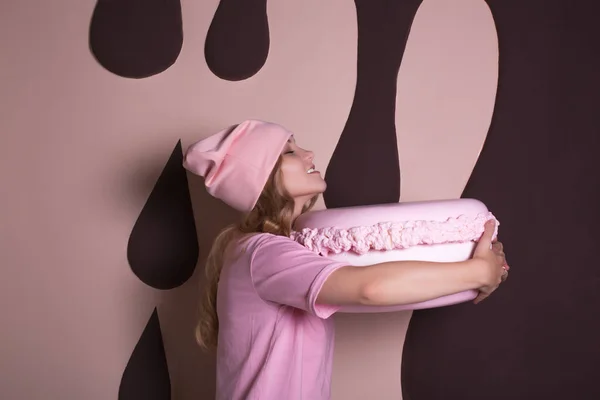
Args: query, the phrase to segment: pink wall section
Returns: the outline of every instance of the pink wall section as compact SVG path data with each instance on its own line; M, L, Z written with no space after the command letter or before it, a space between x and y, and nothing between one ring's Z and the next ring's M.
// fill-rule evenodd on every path
M324 171L347 119L353 99L356 79L357 27L355 4L347 1L268 2L271 45L266 65L254 77L237 83L220 80L207 69L202 51L205 36L219 1L182 1L185 40L179 60L166 72L143 80L124 79L108 72L95 61L88 48L88 31L95 0L49 2L25 0L0 4L0 180L2 184L0 238L0 263L3 274L0 286L1 331L0 397L31 400L46 398L101 400L116 399L123 370L154 307L158 306L175 400L210 398L214 388L212 360L196 348L192 335L201 269L183 286L169 291L152 290L132 274L125 253L132 228L160 172L180 137L184 146L222 127L248 117L277 121L295 131L301 146L315 150L317 166ZM441 1L425 0L416 16L398 79L396 121L402 178L402 200L459 197L478 157L489 126L496 93L498 49L494 23L484 0ZM400 399L400 365L404 336L411 313L337 316L338 326L333 391L334 399ZM233 218L224 207L208 198L197 179L189 179L202 257L220 226Z

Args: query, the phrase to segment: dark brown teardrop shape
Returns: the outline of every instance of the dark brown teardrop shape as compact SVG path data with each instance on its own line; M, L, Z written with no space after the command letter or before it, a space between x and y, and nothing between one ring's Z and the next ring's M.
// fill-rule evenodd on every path
M91 52L102 66L109 71L122 77L131 78L146 78L163 72L176 62L182 48L183 40L182 18L180 0L98 0L92 16L89 34L89 44Z
M215 14L208 31L205 43L205 59L210 70L221 79L232 81L238 81L246 79L256 74L264 65L268 57L270 42L268 20L266 9L266 0L221 0Z
M118 397L119 400L171 400L171 385L159 319L156 307L155 308L139 340L134 349L121 378Z
M141 281L156 289L170 289L180 286L190 278L194 271L198 260L199 250L197 234L186 172L182 165L183 159L181 140L175 147L169 159L157 181L131 232L127 250L128 259L132 270Z

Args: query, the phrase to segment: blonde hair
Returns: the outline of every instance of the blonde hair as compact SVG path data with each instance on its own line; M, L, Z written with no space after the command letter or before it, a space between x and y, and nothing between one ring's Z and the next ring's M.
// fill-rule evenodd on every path
M218 284L222 268L227 256L231 256L232 245L248 238L257 233L269 233L284 236L290 236L292 228L294 208L294 201L283 187L280 167L282 160L280 156L253 210L249 213L238 223L223 229L215 239L210 252L207 258L205 267L206 283L200 307L200 318L195 330L196 341L204 349L217 347L219 323L216 308ZM310 210L316 202L318 195L316 195L303 207L302 212Z

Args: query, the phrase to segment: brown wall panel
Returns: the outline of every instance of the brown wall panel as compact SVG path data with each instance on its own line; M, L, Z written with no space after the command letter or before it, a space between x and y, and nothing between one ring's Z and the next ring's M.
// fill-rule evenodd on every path
M501 221L500 233L511 269L511 277L489 299L477 306L470 304L415 312L409 327L403 355L403 391L406 400L468 399L600 399L600 386L597 381L600 361L600 326L597 322L597 313L600 308L600 275L596 245L600 239L597 227L600 222L600 182L596 171L600 144L596 104L600 103L600 82L597 72L600 68L600 31L596 24L599 6L591 1L563 2L489 0L497 26L500 49L500 76L496 109L486 143L463 196L482 199Z
M401 1L386 1L356 0L358 27L358 51L356 92L349 117L328 166L325 178L329 187L324 195L325 205L330 208L398 202L400 197L400 175L395 124L396 82L410 27L421 0Z

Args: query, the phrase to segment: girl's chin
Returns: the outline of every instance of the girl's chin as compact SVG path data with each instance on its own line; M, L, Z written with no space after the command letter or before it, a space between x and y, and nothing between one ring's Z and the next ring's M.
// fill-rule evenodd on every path
M324 193L327 187L326 183L323 181L322 187L315 191L314 195L320 195Z

